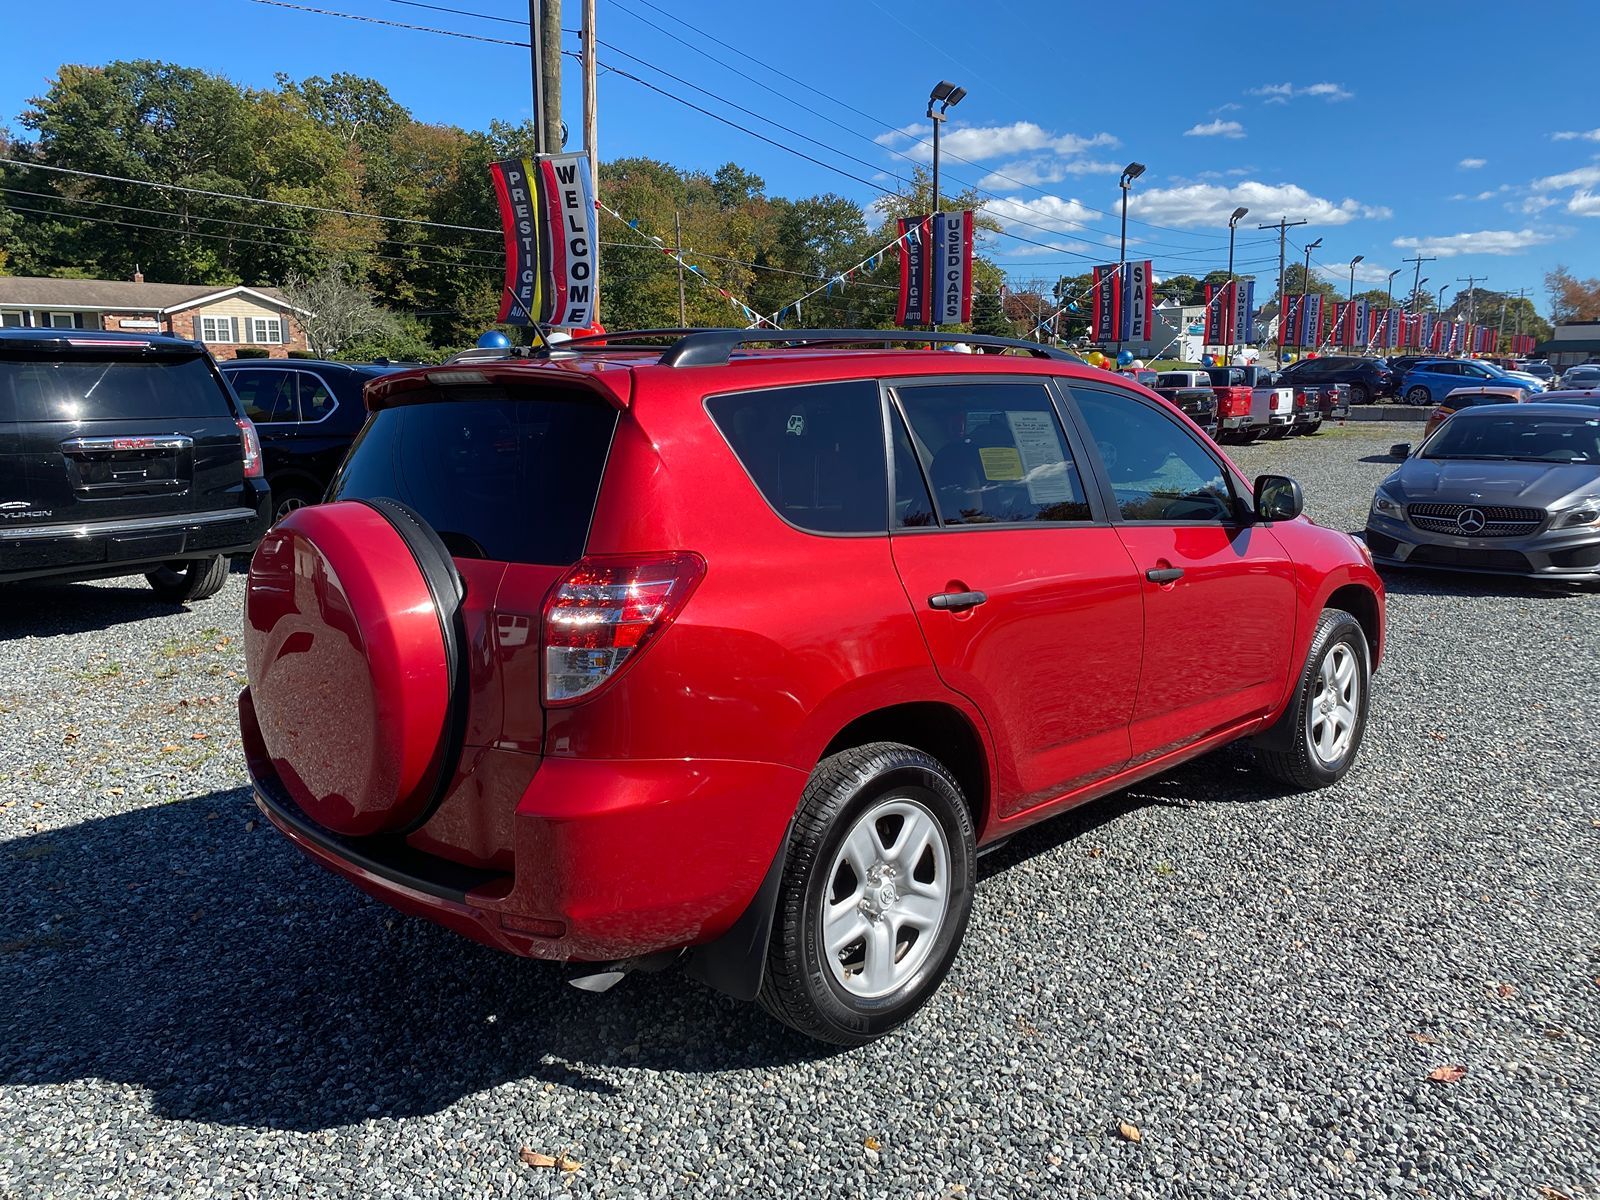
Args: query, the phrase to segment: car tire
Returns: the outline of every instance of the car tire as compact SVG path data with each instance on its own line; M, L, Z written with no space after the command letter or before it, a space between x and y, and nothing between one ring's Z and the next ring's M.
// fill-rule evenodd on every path
M230 565L227 557L219 555L212 558L170 562L155 570L147 573L145 577L159 599L171 603L187 603L209 598L221 590L228 578Z
M1364 384L1357 383L1349 385L1348 397L1350 405L1364 405L1372 402L1372 394Z
M976 848L973 820L958 784L942 764L924 752L899 743L879 742L833 754L818 765L805 788L789 838L759 1003L777 1020L817 1040L845 1046L862 1045L904 1024L937 989L959 950L969 918L975 881Z
M1268 775L1298 792L1331 787L1346 775L1360 751L1368 710L1371 653L1362 626L1349 612L1329 608L1321 613L1292 701L1275 726L1259 739L1255 749L1257 763Z
M320 503L321 495L305 487L289 484L280 489L277 485L270 486L274 508L273 524L280 521L297 508Z
M1431 403L1431 392L1426 386L1417 385L1406 391L1405 400L1408 405L1417 406L1424 406Z
M1319 433L1323 422L1320 420L1311 422L1298 430L1301 435L1307 436Z

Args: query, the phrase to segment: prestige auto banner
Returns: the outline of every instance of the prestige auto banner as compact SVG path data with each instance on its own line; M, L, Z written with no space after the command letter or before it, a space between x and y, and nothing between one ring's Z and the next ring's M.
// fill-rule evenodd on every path
M502 160L490 167L501 215L506 251L506 267L498 321L510 324L577 327L591 325L597 320L598 284L598 251L593 184L585 155L562 155Z

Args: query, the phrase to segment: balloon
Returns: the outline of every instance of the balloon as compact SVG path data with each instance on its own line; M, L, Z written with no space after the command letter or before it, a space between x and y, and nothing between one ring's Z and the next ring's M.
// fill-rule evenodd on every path
M1309 360L1313 360L1317 358L1317 353L1313 351L1314 352L1309 352L1304 356Z
M480 348L506 349L512 344L506 334L498 330L488 330L481 334L476 342L476 346Z
M1287 354L1284 358L1285 364L1291 364L1296 360L1296 356L1293 354Z
M1214 356L1210 354L1204 354L1202 357L1202 366L1211 367L1215 365Z
M1137 369L1146 369L1146 363L1141 359L1134 359L1131 364L1131 366Z
M1124 349L1118 353L1117 361L1119 366L1129 366L1134 360L1134 354L1129 350Z

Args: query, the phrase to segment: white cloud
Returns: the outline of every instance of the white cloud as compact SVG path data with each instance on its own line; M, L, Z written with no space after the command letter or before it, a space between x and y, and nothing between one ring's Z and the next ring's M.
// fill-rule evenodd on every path
M1475 194L1457 193L1448 198L1453 201L1485 201L1490 200L1511 190L1511 185L1503 184L1496 188L1483 190Z
M1243 126L1239 122L1217 119L1208 123L1195 125L1184 132L1184 136L1195 137L1207 137L1220 136L1234 139L1246 137Z
M1584 140L1600 142L1600 128L1587 131L1564 131L1551 134L1552 139L1558 141Z
M1478 169L1484 167L1487 163L1487 159L1468 157L1459 161L1458 166L1462 169Z
M1394 239L1393 246L1445 258L1466 254L1512 255L1532 247L1558 240L1559 234L1526 228L1518 231L1504 230L1488 230L1420 238L1406 237Z
M1007 197L985 201L984 210L1004 225L1023 224L1063 233L1096 219L1099 215L1076 200L1049 195L1035 198Z
M1284 104L1297 97L1317 97L1332 103L1352 98L1354 94L1338 83L1322 82L1301 86L1286 82L1249 89L1248 94L1266 98L1268 103Z
M1534 192L1544 192L1562 190L1572 187L1591 187L1600 183L1600 165L1593 165L1535 179L1530 185Z
M1381 284L1387 283L1391 269L1381 265L1364 261L1356 265L1355 278L1358 282ZM1313 271L1328 280L1348 282L1351 273L1348 264L1337 264L1314 266Z
M1530 195L1514 205L1507 204L1507 209L1511 211L1519 211L1528 215L1535 215L1555 205L1557 201L1547 196L1539 195Z
M995 191L1017 186L1034 186L1059 182L1069 177L1096 174L1119 174L1123 167L1123 163L1097 160L1036 158L1006 164L980 179L977 184L981 189Z
M1581 189L1572 196L1567 205L1567 211L1576 215L1585 217L1600 218L1600 195L1587 189Z
M1316 196L1296 185L1244 180L1230 185L1198 184L1133 192L1129 211L1140 218L1162 224L1181 226L1225 226L1232 211L1242 204L1263 221L1285 214L1292 218L1305 218L1313 225L1341 225L1357 219L1390 217L1390 209L1347 198L1337 202Z
M989 126L957 126L945 129L941 139L942 149L953 156L976 161L1045 150L1063 156L1073 156L1091 148L1117 145L1119 140L1105 131L1089 136L1051 133L1033 122L1020 121L1009 125ZM931 128L920 121L875 137L877 142L919 162L931 161Z

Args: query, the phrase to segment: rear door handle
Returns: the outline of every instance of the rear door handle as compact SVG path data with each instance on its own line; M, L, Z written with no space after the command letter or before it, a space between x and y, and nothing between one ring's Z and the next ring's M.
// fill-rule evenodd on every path
M1185 571L1181 568L1170 567L1168 568L1153 568L1146 571L1146 578L1151 582L1159 584L1167 584L1172 583L1183 577Z
M934 609L952 611L963 611L985 603L987 599L986 593L979 591L967 591L963 592L950 592L933 594L928 599L929 606Z

